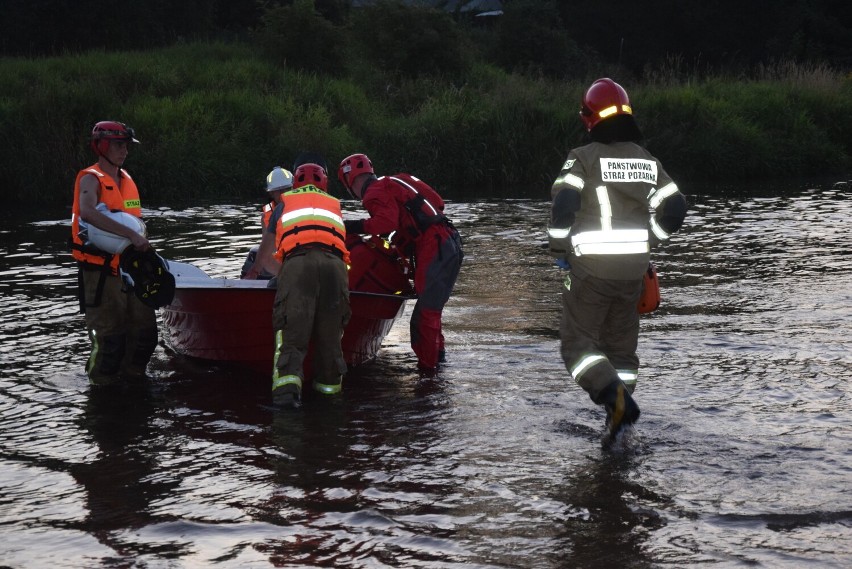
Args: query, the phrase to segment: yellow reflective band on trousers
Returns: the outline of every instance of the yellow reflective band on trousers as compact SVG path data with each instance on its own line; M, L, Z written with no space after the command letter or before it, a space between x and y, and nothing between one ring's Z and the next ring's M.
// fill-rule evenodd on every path
M637 383L638 375L638 370L632 370L619 369L617 372L619 377L625 385L634 385Z
M273 376L272 385L272 390L274 390L285 385L294 384L301 390L302 384L302 380L296 375L287 375L279 377L276 369Z
M324 394L331 395L340 393L342 389L342 382L334 385L324 384L314 381L313 384L314 389L319 392Z
M301 378L297 375L292 374L290 375L279 376L279 372L277 366L278 359L280 354L280 350L283 340L283 332L277 329L275 339L275 347L274 362L272 381L272 390L274 390L285 385L295 384L301 392L302 382Z
M597 363L606 360L605 356L598 354L584 356L571 370L571 374L575 381L579 382L580 378L585 371Z
M570 228L548 228L548 236L553 239L564 239L568 237L570 233Z
M98 340L96 331L94 329L90 329L89 332L92 345L92 350L89 358L87 362L86 369L87 375L90 375L95 366L97 360L97 356L100 348Z

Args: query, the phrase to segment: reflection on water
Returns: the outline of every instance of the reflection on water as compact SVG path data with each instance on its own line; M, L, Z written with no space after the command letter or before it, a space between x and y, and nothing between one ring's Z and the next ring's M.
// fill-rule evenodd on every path
M686 566L845 567L852 564L852 425L850 337L852 261L849 250L852 203L842 186L766 196L694 197L684 231L655 256L663 289L663 307L643 320L639 351L643 366L636 396L644 413L631 438L615 451L600 448L604 416L567 377L558 353L559 273L542 249L549 204L529 201L457 203L448 206L465 238L466 262L445 316L449 362L436 380L419 380L403 320L392 330L377 361L349 374L341 399L309 399L299 411L271 412L267 379L180 358L159 348L150 368L152 382L110 392L90 392L83 369L88 347L75 298L75 276L65 246L69 226L63 214L42 220L5 213L0 219L0 336L0 504L0 566L21 567L308 567L620 567ZM237 276L246 251L259 237L257 212L252 204L145 210L153 242L167 257L196 263L215 276Z

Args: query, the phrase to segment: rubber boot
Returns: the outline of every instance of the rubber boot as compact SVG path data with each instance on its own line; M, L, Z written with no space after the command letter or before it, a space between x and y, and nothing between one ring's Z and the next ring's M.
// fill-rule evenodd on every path
M607 413L606 425L609 431L610 439L614 439L626 426L631 425L637 421L640 415L640 410L638 406L631 396L630 392L620 379L609 384L599 395L598 403L603 404Z

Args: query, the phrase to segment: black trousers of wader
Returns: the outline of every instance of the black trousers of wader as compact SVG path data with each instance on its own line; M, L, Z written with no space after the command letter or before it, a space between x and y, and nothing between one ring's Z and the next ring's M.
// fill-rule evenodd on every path
M91 353L86 365L87 374L93 384L108 383L121 376L136 378L144 377L148 363L158 343L158 331L155 311L141 302L132 291L125 291L121 277L103 274L101 270L81 269L85 307L85 321L91 344ZM98 295L100 282L103 277L103 287Z
M321 249L307 249L286 258L277 277L277 289L273 311L273 328L282 331L282 339L275 365L279 377L294 375L305 381L303 366L309 347L313 345L312 370L314 381L326 385L339 385L347 369L341 346L343 331L351 316L349 297L348 273L344 261L336 255Z
M638 370L639 360L637 353L639 327L638 300L642 290L642 280L612 280L586 276L581 277L572 271L566 277L563 293L563 310L560 329L561 339L561 354L566 367L574 379L589 395L594 402L599 403L599 393L609 384L620 379L618 370ZM631 391L635 385L627 385Z

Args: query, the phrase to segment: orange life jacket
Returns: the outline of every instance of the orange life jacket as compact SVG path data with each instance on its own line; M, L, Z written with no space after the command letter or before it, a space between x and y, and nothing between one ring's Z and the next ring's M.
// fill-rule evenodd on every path
M262 232L266 232L273 212L277 204L273 201L271 201L262 207L262 213L261 220L262 228Z
M339 200L324 192L311 184L287 192L282 195L284 205L283 212L276 229L277 248L275 256L281 262L289 255L298 249L317 246L338 254L346 264L350 264L349 252L345 245L345 229Z
M112 275L118 275L119 257L99 250L91 245L84 245L79 235L80 229L80 180L87 175L94 175L100 182L99 203L104 203L110 211L123 211L141 218L141 204L137 187L128 173L120 168L121 188L117 187L112 177L101 169L98 163L78 172L75 184L72 211L71 248L73 257L80 263L91 268L101 268L109 258Z

